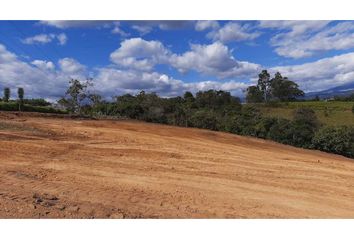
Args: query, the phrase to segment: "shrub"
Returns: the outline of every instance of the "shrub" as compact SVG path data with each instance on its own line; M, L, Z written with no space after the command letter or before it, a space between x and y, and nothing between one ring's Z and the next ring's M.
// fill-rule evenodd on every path
M205 110L201 110L196 112L191 116L190 120L189 125L193 127L208 129L213 130L218 130L217 127L218 122L214 112L212 111Z
M268 138L277 142L279 142L285 144L292 144L293 140L293 130L292 123L290 120L279 118L270 128L267 137Z
M350 157L354 157L354 130L352 127L344 126L339 127L326 127L321 129L317 132L312 140L312 148L324 151L333 153L340 154Z
M316 132L320 126L320 124L315 113L312 109L306 108L300 108L296 110L295 109L294 116L291 126L292 136L291 143L288 143L295 146L307 148L311 146L311 142Z

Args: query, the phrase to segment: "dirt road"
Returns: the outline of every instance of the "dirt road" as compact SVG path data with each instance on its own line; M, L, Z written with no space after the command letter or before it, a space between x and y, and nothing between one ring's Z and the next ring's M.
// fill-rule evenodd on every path
M129 121L87 120L45 117L41 117L31 114L0 113L0 218L7 218L354 218L354 161L340 156L296 148L258 139L211 131Z

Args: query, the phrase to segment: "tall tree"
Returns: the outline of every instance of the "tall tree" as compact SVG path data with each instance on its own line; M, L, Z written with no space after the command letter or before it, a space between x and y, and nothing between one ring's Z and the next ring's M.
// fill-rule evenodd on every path
M271 80L271 96L281 101L290 101L295 99L300 96L301 96L305 95L303 91L299 89L298 85L294 82L287 79L289 78L285 77L282 77L282 76L278 71L273 78Z
M71 79L69 82L69 87L66 92L64 97L58 101L59 104L63 106L69 111L75 113L81 113L81 108L83 103L88 97L88 95L87 88L92 85L92 84L90 79L86 80L88 81L82 82L76 79Z
M271 83L270 78L270 74L266 71L268 70L262 70L262 72L258 75L259 77L258 82L258 86L261 91L263 94L264 101L267 102L269 98L270 94Z
M22 88L18 88L18 95L19 107L19 111L21 111L24 101L24 89Z
M10 96L10 88L4 88L4 102L9 102Z

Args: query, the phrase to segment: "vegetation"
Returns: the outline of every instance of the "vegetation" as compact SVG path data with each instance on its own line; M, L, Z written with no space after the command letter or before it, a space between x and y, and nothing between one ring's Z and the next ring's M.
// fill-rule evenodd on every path
M47 106L34 106L26 104L24 104L21 109L21 111L26 112L31 112L50 113L56 113L60 114L62 113L66 113L66 111L57 109ZM7 102L9 103L4 102L0 102L0 111L18 111L19 107L18 103L16 102Z
M4 88L4 93L3 100L4 102L8 102L10 98L10 89L8 88Z
M312 148L318 149L323 151L335 153L344 155L350 157L354 157L354 129L347 126L343 126L339 127L326 127L319 130L315 135L312 141Z
M24 89L22 88L18 88L18 104L19 110L20 112L22 107L23 109L24 99Z
M270 79L270 74L264 69L259 75L258 82L256 86L250 86L247 90L247 94L246 99L248 103L255 103L262 102L279 101L283 102L288 101L292 101L299 97L304 95L304 92L298 88L298 86L295 82L291 81L286 77L282 77L282 76L278 71L275 75L274 78Z
M114 97L112 101L107 101L100 96L89 91L92 84L90 79L83 82L76 79L70 80L69 85L64 97L59 100L58 104L72 114L87 115L96 117L107 116L134 119L150 122L187 127L193 127L233 133L241 135L253 136L299 147L322 150L339 154L354 158L354 116L351 112L353 103L349 101L339 102L335 101L329 102L321 101L318 97L313 101L296 101L297 97L305 94L298 87L298 85L277 73L272 79L267 71L263 70L259 75L257 86L252 86L247 89L246 104L242 104L239 98L232 96L229 92L213 90L199 91L194 96L191 92L187 92L182 96L167 98L163 98L154 93L147 93L143 91L135 95L129 94ZM15 111L19 106L22 111L29 111L63 113L63 111L51 108L49 103L42 99L24 99L24 90L18 89L18 101L12 101L6 98L4 89L4 102L0 102L0 110Z

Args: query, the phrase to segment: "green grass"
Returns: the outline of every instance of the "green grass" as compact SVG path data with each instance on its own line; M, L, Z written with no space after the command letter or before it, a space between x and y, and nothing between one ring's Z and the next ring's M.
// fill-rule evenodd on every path
M315 101L311 102L297 102L281 103L274 106L271 106L263 104L254 104L259 107L264 115L272 117L280 117L290 119L292 119L293 113L294 110L301 107L306 107L310 108L314 110L318 118L322 124L330 126L339 126L341 125L354 126L354 113L352 113L352 109L354 102L349 102L331 101L327 102L323 101Z

